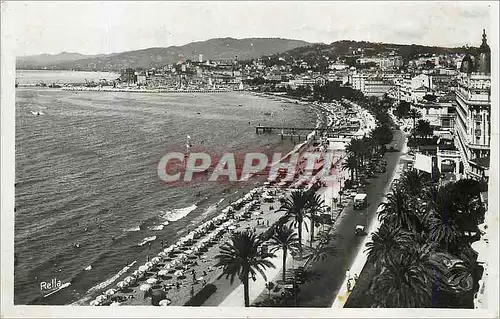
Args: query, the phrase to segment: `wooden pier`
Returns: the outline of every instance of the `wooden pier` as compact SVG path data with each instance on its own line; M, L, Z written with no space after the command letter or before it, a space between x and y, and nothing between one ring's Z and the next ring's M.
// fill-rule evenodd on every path
M306 139L308 132L313 132L313 131L325 133L327 137L331 138L344 139L348 138L349 139L355 135L354 133L336 132L330 128L322 128L300 127L288 127L268 126L264 126L260 125L255 127L256 134L271 134L276 133L280 135L283 140L286 137L290 137L291 141L298 137L299 142L302 138ZM313 137L316 138L316 135Z
M330 130L332 129L320 128L307 128L289 127L267 126L256 126L255 129L256 134L266 133L270 133L279 132L283 134L297 134L297 132L302 131L310 131L308 132L317 131L323 131Z

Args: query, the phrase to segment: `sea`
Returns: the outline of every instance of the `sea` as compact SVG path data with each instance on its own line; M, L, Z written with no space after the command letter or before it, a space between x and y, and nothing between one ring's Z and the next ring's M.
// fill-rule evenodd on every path
M16 91L15 110L16 129L15 140L15 253L17 261L14 276L14 304L66 305L84 300L104 287L110 288L123 268L136 260L138 266L161 250L161 241L169 245L204 221L218 214L225 207L262 181L236 182L199 180L189 183L167 184L159 178L157 169L160 159L170 151L185 152L187 141L191 150L209 153L216 157L226 152L244 154L248 152L287 153L298 143L272 134L256 134L254 126L261 125L314 127L318 120L316 112L308 106L275 100L244 92L214 93L148 93L64 91L56 88L18 87ZM16 78L22 84L51 83L73 83L77 80L115 79L117 74L63 71L17 71ZM65 288L47 297L48 291L41 290L41 284L51 282L72 283Z

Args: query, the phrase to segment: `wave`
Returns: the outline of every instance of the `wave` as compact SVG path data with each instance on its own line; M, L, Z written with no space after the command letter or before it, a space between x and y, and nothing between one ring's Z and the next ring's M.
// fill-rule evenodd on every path
M142 242L138 244L138 246L142 246L149 242L156 240L157 237L156 236L153 236L149 237L145 237Z
M156 225L148 227L148 230L157 231L163 230L165 226L166 225L162 224L160 225Z
M198 206L194 204L191 206L179 209L175 209L171 211L168 211L161 216L160 217L170 222L178 221L179 220L185 217L190 213L195 210Z
M137 227L127 228L129 229L124 229L125 232L133 232L140 231L140 227L138 225Z

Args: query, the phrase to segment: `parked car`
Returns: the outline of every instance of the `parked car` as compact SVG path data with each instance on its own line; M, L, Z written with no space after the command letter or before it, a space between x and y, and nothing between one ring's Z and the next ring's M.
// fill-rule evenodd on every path
M365 227L362 225L357 225L356 224L355 235L359 236L363 236L366 235Z

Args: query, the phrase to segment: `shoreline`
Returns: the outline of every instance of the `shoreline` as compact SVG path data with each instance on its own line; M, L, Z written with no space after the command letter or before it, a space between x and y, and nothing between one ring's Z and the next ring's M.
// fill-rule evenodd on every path
M98 293L115 286L119 279L120 278L124 277L133 270L132 268L124 270L125 268L118 273L121 275L116 275L87 290L84 297L69 304L72 305L82 305L87 304L92 300L92 296L96 296ZM282 160L295 153L301 153L309 146L314 139L316 130L310 133L305 141L299 144L295 145L295 147L280 159ZM218 206L213 216L205 218L196 222L196 223L193 227L197 228L206 225L220 217L220 215L225 213L220 213L222 207ZM262 187L261 185L254 185L251 190L241 195L239 199L230 203L222 210L227 212L227 208L240 200L249 194ZM325 119L321 119L321 114L317 110L317 123L316 128L320 127L322 123L325 124ZM174 242L178 243L180 239L181 239L187 235L183 232L178 234ZM309 107L315 108L315 105L309 105ZM278 162L270 164L275 166ZM108 282L109 280L109 283L105 285L101 285Z
M185 89L181 90L177 89L151 89L129 88L113 88L103 87L105 88L97 87L81 87L63 87L59 89L66 91L74 91L97 92L119 92L142 93L225 93L242 91L244 90L225 89Z

